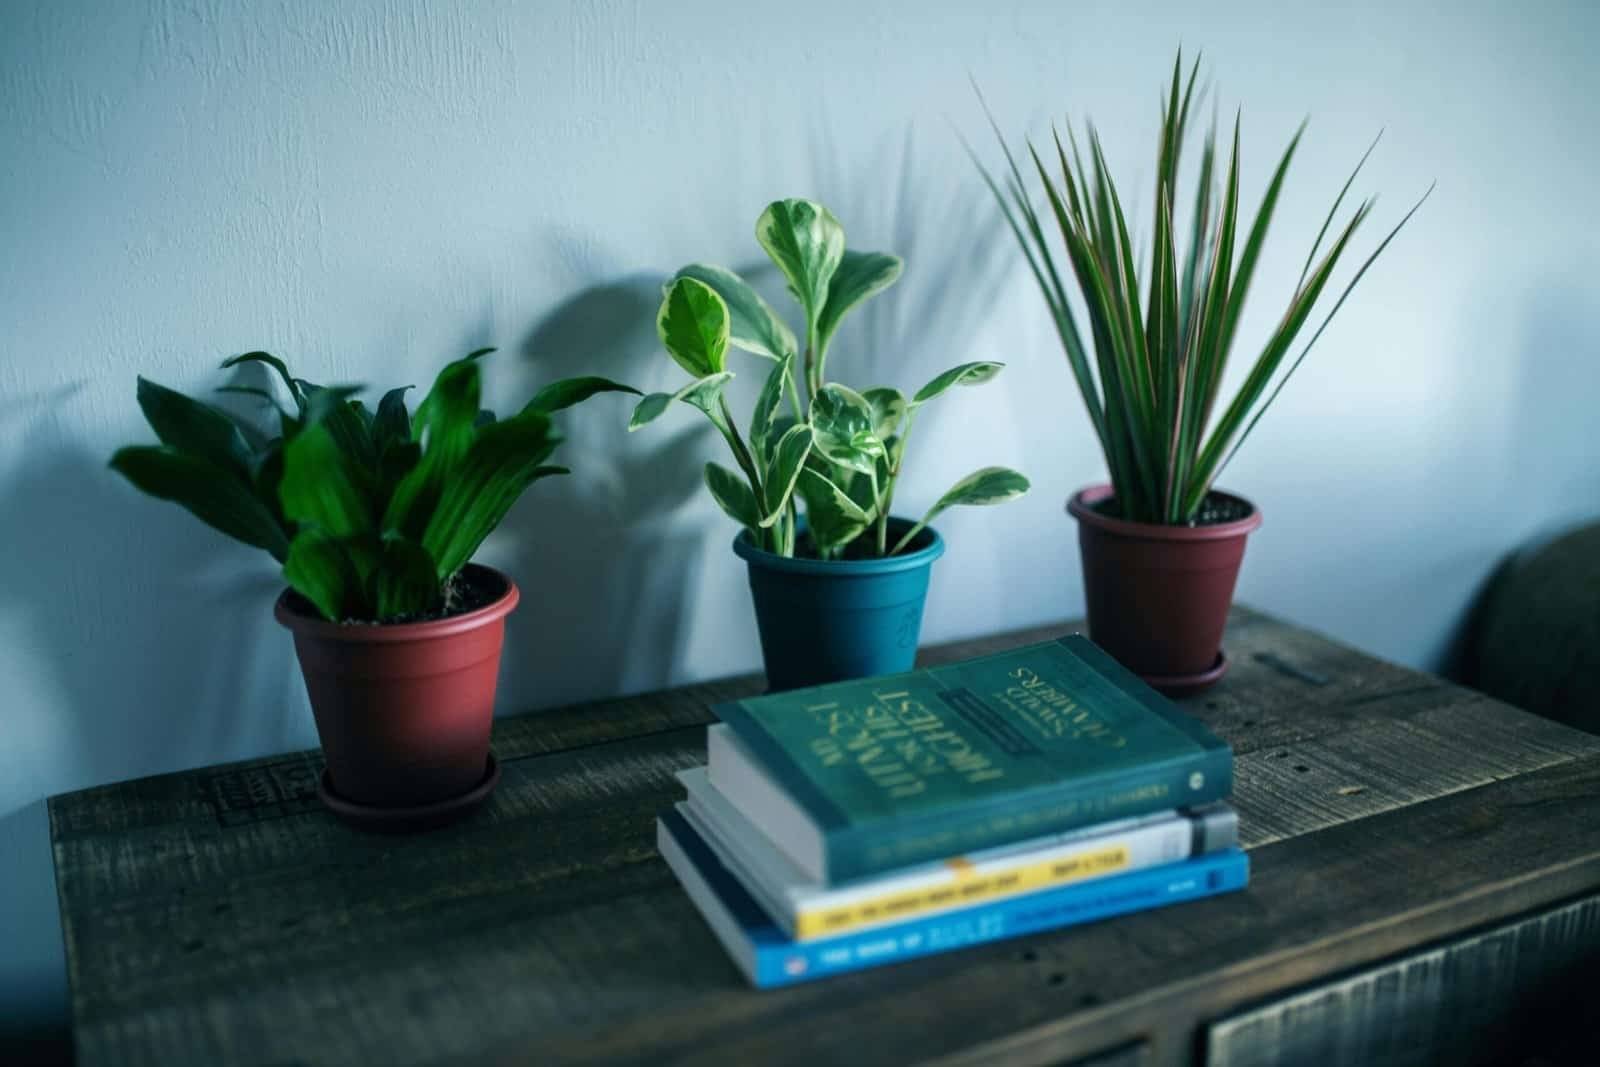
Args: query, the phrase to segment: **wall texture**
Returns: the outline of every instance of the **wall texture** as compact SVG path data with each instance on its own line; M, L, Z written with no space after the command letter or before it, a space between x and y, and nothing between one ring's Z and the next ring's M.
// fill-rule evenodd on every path
M1386 131L1361 186L1385 193L1369 241L1436 177L1439 190L1375 270L1223 480L1265 510L1241 579L1242 598L1404 663L1435 666L1494 562L1520 540L1600 508L1593 398L1600 393L1599 238L1588 207L1600 154L1589 46L1600 37L1600 9L1585 3L1300 4L815 2L807 5L621 2L470 3L9 0L0 10L0 672L5 681L0 817L48 792L315 743L288 637L270 618L274 568L168 505L143 499L104 468L115 445L149 438L132 398L136 372L191 391L223 383L215 362L250 347L277 351L313 380L425 384L443 360L492 342L491 396L508 405L551 376L594 371L661 388L679 373L656 349L650 318L663 274L694 258L754 267L753 219L772 197L809 194L834 207L855 246L900 251L910 264L901 286L845 330L833 366L846 380L914 387L946 365L981 357L1010 362L997 384L949 397L921 428L901 501L920 508L967 468L1005 462L1032 474L1036 490L1020 504L950 515L926 622L928 641L1068 616L1082 606L1075 543L1063 498L1104 471L1041 305L959 145L958 130L994 158L967 76L976 77L1008 132L1038 131L1063 110L1094 115L1124 182L1150 176L1159 86L1177 43L1204 49L1224 119L1242 105L1248 204L1301 116L1313 115L1241 335L1246 348L1270 327L1324 209L1373 133ZM503 676L503 708L529 709L750 668L760 660L744 578L727 547L734 530L696 485L713 443L687 410L630 438L622 400L602 397L570 421L572 479L532 490L483 555L523 583Z

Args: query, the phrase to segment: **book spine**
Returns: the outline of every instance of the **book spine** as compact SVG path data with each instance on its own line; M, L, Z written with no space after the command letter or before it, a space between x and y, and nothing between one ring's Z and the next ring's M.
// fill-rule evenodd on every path
M1082 779L914 819L895 820L891 825L863 825L832 831L825 839L829 883L833 884L1027 839L1166 809L1204 804L1228 796L1232 785L1232 750L1223 747L1197 751L1184 757L1106 777Z
M1227 849L1195 860L1128 874L1107 881L1073 886L941 916L898 924L889 928L811 942L760 946L755 958L755 981L760 988L787 985L965 947L1069 926L1242 889L1248 882L1248 857L1239 849Z
M1188 859L1196 844L1195 819L1175 817L1154 823L1129 827L1119 832L1089 837L1047 850L975 863L961 859L947 860L944 869L907 884L890 885L868 895L850 889L833 891L806 903L784 919L797 941L823 938L1045 890Z

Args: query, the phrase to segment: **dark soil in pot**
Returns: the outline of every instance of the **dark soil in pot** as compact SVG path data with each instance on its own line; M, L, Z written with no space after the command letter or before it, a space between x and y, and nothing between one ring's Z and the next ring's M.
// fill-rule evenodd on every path
M1215 491L1207 492L1193 520L1182 525L1189 528L1195 528L1235 522L1249 517L1253 512L1253 507L1240 498ZM1110 518L1125 519L1115 497L1111 497L1090 505L1093 511Z

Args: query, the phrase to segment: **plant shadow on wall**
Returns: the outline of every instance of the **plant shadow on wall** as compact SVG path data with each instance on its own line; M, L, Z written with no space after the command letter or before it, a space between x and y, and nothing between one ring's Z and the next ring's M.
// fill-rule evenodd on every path
M39 398L52 411L27 417L21 437L37 445L0 496L0 622L25 637L24 649L43 693L57 696L40 706L9 705L4 722L13 758L26 758L52 792L303 744L311 735L287 646L266 608L281 582L271 567L240 564L250 555L177 511L135 494L107 469L104 455L69 443L57 424L73 408L69 403ZM0 784L0 810L33 797L12 796ZM52 716L49 724L28 720L37 715Z
M823 126L813 134L814 190L778 190L781 195L815 195L849 226L852 244L889 250L906 262L905 274L888 298L864 302L839 330L841 373L851 379L886 383L907 391L949 364L991 356L974 351L976 340L1015 265L1000 214L980 182L972 181L967 171L919 149L915 126L908 125L898 144L885 140L865 166L845 165L846 156ZM951 408L948 414L930 410L922 437L945 419L955 426L973 413Z
M699 490L699 466L710 444L707 428L693 427L657 449L626 435L627 407L620 405L568 422L568 453L584 477L550 479L509 514L497 552L525 585L526 610L508 620L506 666L502 673L500 707L521 710L656 688L669 684L685 653L705 527L671 523L669 516ZM640 273L589 286L559 304L531 329L518 348L536 381L595 373L643 385L659 360L654 318L663 276Z

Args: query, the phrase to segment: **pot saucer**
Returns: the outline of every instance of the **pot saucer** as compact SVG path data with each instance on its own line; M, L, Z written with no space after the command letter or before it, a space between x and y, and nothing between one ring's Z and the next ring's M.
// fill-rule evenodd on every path
M1204 671L1191 674L1166 676L1140 675L1142 680L1168 697L1179 698L1194 695L1205 690L1222 678L1228 670L1229 662L1224 651L1219 650L1216 660L1212 666Z
M318 794L323 804L338 817L361 829L378 832L411 832L432 829L451 823L471 812L487 798L500 780L501 769L492 752L488 757L484 777L475 787L457 796L425 805L390 807L361 804L340 796L333 787L330 773L325 768L320 778Z

